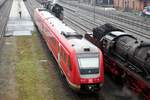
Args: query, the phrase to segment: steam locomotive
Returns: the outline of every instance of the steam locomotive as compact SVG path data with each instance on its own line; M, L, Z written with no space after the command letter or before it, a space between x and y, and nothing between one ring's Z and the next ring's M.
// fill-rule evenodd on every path
M50 1L45 2L43 3L44 7L45 8L54 15L61 20L63 20L64 14L63 15L64 10L62 6L57 3L53 3Z
M108 23L107 23L103 25L95 28L93 29L93 33L89 33L85 34L85 38L94 44L102 50L104 57L105 67L105 71L109 72L111 75L113 77L118 80L122 83L126 83L134 92L138 93L143 96L148 100L150 100L150 43L143 40L138 39L132 35L127 34L127 33L120 29L115 27L112 25Z
M45 9L41 8L42 9L38 8L34 11L34 15L35 23L42 35L48 47L52 53L55 59L58 63L59 67L61 71L64 75L66 79L70 86L71 87L75 90L81 92L95 92L99 90L103 85L104 79L103 60L103 56L101 50L100 50L94 45L88 41L81 35L77 34L74 30L67 26L61 21L50 13Z

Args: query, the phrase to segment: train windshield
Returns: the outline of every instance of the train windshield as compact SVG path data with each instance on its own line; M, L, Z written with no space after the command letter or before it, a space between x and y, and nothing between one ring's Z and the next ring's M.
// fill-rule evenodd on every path
M99 66L99 58L97 57L92 57L88 58L82 57L84 58L80 57L78 59L79 66L81 69L85 69L89 68L87 69L91 68L89 69L94 68L98 68Z

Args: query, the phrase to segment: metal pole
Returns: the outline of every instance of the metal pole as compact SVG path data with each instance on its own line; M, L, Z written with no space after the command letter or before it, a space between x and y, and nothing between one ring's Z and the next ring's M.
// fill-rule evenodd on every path
M108 6L110 4L110 0L108 0Z
M79 15L80 4L80 0L78 0L78 4L77 8L78 6L77 12Z
M94 10L94 24L95 22L95 10L96 0L93 0Z

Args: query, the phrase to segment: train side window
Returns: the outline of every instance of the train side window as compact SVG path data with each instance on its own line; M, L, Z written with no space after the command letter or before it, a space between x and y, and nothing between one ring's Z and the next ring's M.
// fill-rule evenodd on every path
M47 28L45 28L46 32L46 35L49 36L50 36L50 33Z
M51 38L51 40L53 45L53 41L54 39L53 40L54 37Z
M63 58L63 62L66 63L66 54L64 50L63 49L62 47L61 50L61 54L60 55L62 60Z
M65 64L66 62L66 53L64 51L64 58L63 56L64 59Z
M60 55L61 59L63 59L63 50L61 46Z
M46 28L43 23L43 29L44 35L46 32Z
M57 44L56 43L56 41L54 37L53 36L52 43L53 41L53 45Z
M46 27L45 26L44 32L46 35L47 36L48 35Z
M72 70L71 63L70 56L68 56L68 66L69 70Z

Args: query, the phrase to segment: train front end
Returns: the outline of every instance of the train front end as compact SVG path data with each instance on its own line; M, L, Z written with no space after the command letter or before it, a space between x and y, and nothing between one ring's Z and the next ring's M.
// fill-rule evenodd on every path
M97 53L84 53L77 55L79 69L80 71L80 83L81 89L80 87L81 92L87 90L85 91L94 92L100 90L100 89L103 85L104 79L103 68L103 64L101 62L103 61L101 56L101 53L100 55L97 51Z
M76 52L77 64L79 73L80 81L79 80L80 88L80 92L96 92L100 90L103 85L104 81L104 73L103 60L103 56L101 51L95 46L85 39L81 39L83 40L79 40L77 41L81 43L75 43L79 45L75 45Z

